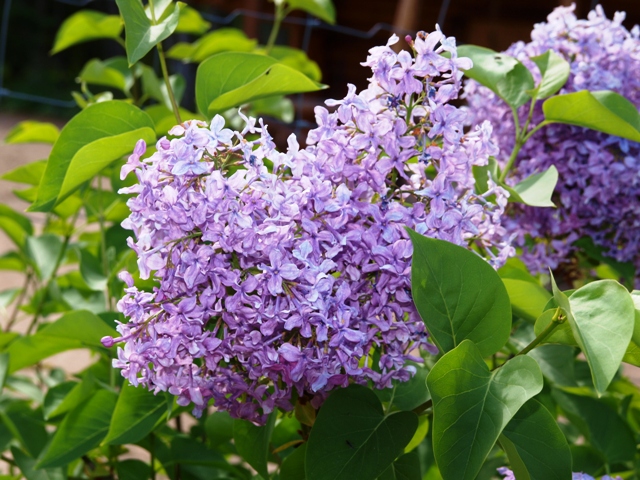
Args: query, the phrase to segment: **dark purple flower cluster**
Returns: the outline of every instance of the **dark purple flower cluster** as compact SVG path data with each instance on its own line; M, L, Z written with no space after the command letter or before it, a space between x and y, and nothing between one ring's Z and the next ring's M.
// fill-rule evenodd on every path
M152 293L138 290L127 272L120 275L128 287L118 307L130 321L117 327L121 337L103 339L106 346L123 341L114 364L131 383L176 395L180 405L194 404L197 415L213 400L217 408L261 424L275 407L290 409L296 394L318 405L330 389L353 382L385 388L394 380L407 381L415 370L406 364L420 347L435 353L410 296L410 259L413 250L404 226L463 246L474 244L498 267L512 252L500 223L507 193L495 185L481 197L473 193L472 165L487 165L489 155L496 155L489 123L464 134L465 113L447 103L459 94L462 68L469 67L469 60L457 58L454 40L436 32L419 35L413 44L415 57L407 52L395 53L388 45L372 49L366 63L374 71L369 87L358 95L352 85L344 100L326 102L337 110L316 109L318 127L309 133L307 149L301 149L292 135L286 154L277 151L265 125L243 116L246 125L240 133L224 128L224 119L217 115L209 126L194 120L173 128L147 160L140 159L146 147L141 142L123 169L123 176L134 170L139 182L123 192L137 194L128 201L132 213L122 226L133 231L137 240L130 239L143 279L152 274L161 283ZM439 55L448 50L450 59Z
M522 259L534 270L543 271L568 259L575 250L574 242L581 237L589 237L610 256L620 261L632 261L640 268L640 144L579 127L553 124L543 128L528 141L520 152L516 166L508 181L514 183L554 164L560 173L555 199L558 209L516 208L505 222L505 227L516 235L515 244L523 249ZM584 20L576 19L573 7L558 7L548 18L548 22L535 25L530 43L517 42L506 51L520 60L539 78L539 72L530 58L552 49L571 64L571 76L560 94L584 90L612 90L628 98L636 107L640 106L640 29L636 26L630 31L623 26L624 13L616 13L610 21L599 6ZM505 163L514 144L514 126L509 107L488 89L470 80L465 87L470 113L476 124L489 119L496 126L494 133L500 148L499 162ZM544 120L540 101L535 110L532 125ZM523 122L528 112L529 105L524 105L519 112Z

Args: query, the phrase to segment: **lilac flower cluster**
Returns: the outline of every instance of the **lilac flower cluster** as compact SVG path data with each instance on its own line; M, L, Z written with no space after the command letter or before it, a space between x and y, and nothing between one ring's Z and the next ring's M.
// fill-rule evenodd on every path
M516 480L514 473L509 469L505 467L501 467L497 469L499 474L504 476L504 480ZM579 472L577 473L574 472L572 475L572 480L596 480L595 478L587 474ZM608 475L604 475L600 480L622 480L622 477L618 476L612 477Z
M589 237L610 256L620 261L632 261L640 268L640 186L640 144L579 127L552 124L538 131L520 151L517 167L508 181L514 183L554 164L560 173L555 199L558 209L516 208L504 226L516 235L515 244L523 249L523 259L533 270L544 271L550 266L554 268L575 251L574 241L581 237ZM613 20L607 19L599 5L585 20L576 19L573 7L557 7L546 22L535 25L530 43L517 42L508 49L507 53L519 59L539 78L538 69L530 59L551 49L571 63L571 75L561 93L589 90L613 90L629 99L636 107L640 107L640 30L637 26L630 31L623 26L624 13L615 13ZM509 107L489 90L470 80L465 87L470 112L475 124L489 119L496 126L495 133L500 149L499 161L506 162L514 144L514 126ZM544 120L540 101L535 109L532 125ZM528 112L529 104L519 110L523 122Z
M457 58L455 41L439 32L418 35L413 45L415 57L406 51L396 54L390 47L398 38L394 36L386 46L372 49L366 63L374 71L368 88L358 94L352 85L345 99L326 102L336 110L316 109L318 127L308 134L308 147L302 150L294 137L289 137L287 153L278 152L265 125L242 115L246 125L241 132L225 129L223 117L215 116L210 126L198 121L186 121L157 142L155 154L141 161L146 146L140 141L121 174L135 171L139 182L122 193L136 194L128 202L132 214L122 225L136 234L128 243L137 254L141 278L155 277L160 285L150 293L137 289L129 273L121 273L127 293L117 306L131 321L117 326L121 337L102 339L107 346L123 342L113 363L132 384L177 395L180 406L193 403L196 416L213 400L217 408L259 424L277 407L289 410L296 395L317 406L332 388L354 382L384 388L409 379L415 369L406 363L418 347L436 353L410 296L410 261L412 249L405 227L461 245L475 244L498 267L513 251L500 224L507 193L495 185L482 196L475 195L472 165L485 165L496 152L489 123L464 134L465 113L447 103L458 95L463 68L470 67L468 59Z

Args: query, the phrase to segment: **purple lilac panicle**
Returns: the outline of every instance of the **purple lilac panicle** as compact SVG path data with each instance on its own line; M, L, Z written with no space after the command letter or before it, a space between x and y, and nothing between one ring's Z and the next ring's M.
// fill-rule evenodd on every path
M550 266L554 269L575 251L574 241L581 237L589 237L611 257L624 262L630 261L640 268L640 180L640 144L579 127L563 125L550 125L537 132L520 151L517 167L508 179L508 183L515 183L554 164L560 173L555 198L558 209L517 207L505 222L505 227L516 235L515 244L523 249L522 259L534 270L545 271ZM560 94L584 90L612 90L628 98L636 107L640 107L640 30L636 25L630 32L622 24L626 14L618 12L610 21L599 6L584 19L576 18L573 7L557 7L544 23L535 25L529 43L517 42L506 51L525 64L539 81L539 71L530 59L551 49L571 63L571 74ZM471 80L464 86L473 125L489 120L496 126L494 133L500 148L499 162L505 163L514 145L514 126L509 107L488 89ZM532 125L544 120L540 101L535 108ZM528 103L520 109L521 126L529 109Z
M460 92L461 69L470 67L469 60L456 57L455 41L439 32L420 34L413 44L415 57L407 52L395 53L390 47L398 38L394 36L386 46L373 48L365 64L374 71L368 88L358 94L352 85L343 100L326 102L336 110L316 109L318 127L308 134L308 147L302 150L294 136L290 137L287 153L277 151L266 126L243 116L246 126L240 133L224 128L223 117L215 116L210 127L199 121L184 122L158 141L154 155L141 161L144 146L139 145L122 172L136 171L138 183L122 192L136 195L128 201L132 215L122 224L136 235L128 241L137 254L141 278L152 276L161 284L150 293L137 289L129 273L121 273L127 292L117 307L131 320L118 326L120 338L104 338L105 345L122 342L115 365L132 384L177 395L180 406L193 403L196 416L213 400L217 408L259 424L276 408L291 409L294 393L318 405L330 389L353 382L387 388L394 380L407 381L415 370L406 364L416 347L435 352L410 296L410 262L412 247L404 227L464 246L474 243L499 267L512 252L500 223L507 193L496 185L481 197L473 193L472 165L485 165L496 152L488 123L466 134L463 130L464 113L447 103ZM496 205L487 199L495 194ZM439 55L446 50L451 58Z

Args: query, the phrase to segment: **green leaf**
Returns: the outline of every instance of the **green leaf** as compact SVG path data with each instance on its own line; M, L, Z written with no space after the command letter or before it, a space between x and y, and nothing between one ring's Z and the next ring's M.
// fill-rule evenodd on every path
M634 105L624 97L612 91L596 91L592 92L584 90L578 92L554 96L546 100L543 104L543 110L545 117L545 121L574 125L600 131L612 135L629 139L636 142L640 141L640 115Z
M500 443L507 454L513 471L518 480L566 480L571 478L572 472L572 458L569 446L555 419L547 409L534 398L525 403L522 407L505 427L500 438Z
M108 279L104 274L103 267L98 259L91 254L86 248L77 248L76 251L80 259L80 272L83 279L91 290L98 291L102 291L106 288Z
M308 440L306 458L306 475L308 480L336 480L345 479L373 480L383 473L403 451L412 438L418 426L417 416L411 412L397 412L385 415L381 403L372 391L359 385L352 385L347 388L334 391L325 402L319 413Z
M407 382L398 382L393 387L382 390L377 390L376 393L382 402L391 402L396 407L401 410L409 411L428 401L430 397L426 384L426 380L429 370L423 366L413 363L409 363L416 369L416 373Z
M425 438L428 433L430 424L429 417L425 415L422 415L418 417L419 421L418 427L413 437L409 443L404 449L404 453L408 453L412 451L420 445Z
M90 347L101 347L100 339L105 336L118 336L117 332L98 317L89 311L78 310L67 313L57 320L39 330L36 334L19 338L11 343L6 351L10 356L10 363L9 374L32 365L50 356L67 350Z
M558 386L577 387L575 372L575 358L576 354L575 349L570 346L564 345L541 345L529 352L527 355L535 359L539 365L542 372L546 379Z
M151 469L150 465L139 460L123 460L125 461L120 461L116 464L116 468L119 480L138 480L152 478Z
M63 129L51 152L44 175L40 184L36 201L28 210L33 211L49 211L73 192L73 189L89 179L107 165L133 150L136 141L141 138L151 142L155 142L154 124L147 114L138 108L123 101L108 101L89 106L70 120ZM137 131L137 138L133 139L132 131ZM60 196L64 186L65 196ZM83 161L89 164L84 166Z
M9 365L9 353L0 353L0 392L4 387L4 385L7 378Z
M248 38L243 31L235 28L221 28L205 35L191 44L182 42L176 44L168 50L167 57L187 62L201 62L213 55L224 52L232 51L235 52L252 52L257 44L256 40Z
M313 15L330 24L335 24L336 15L334 6L331 0L286 0L288 5L295 10L302 10Z
M569 299L572 315L568 317L574 337L588 360L596 390L601 394L605 392L609 384L617 372L632 337L635 319L635 310L633 300L627 290L617 282L612 280L600 280L588 284L574 292Z
M13 182L39 186L40 181L45 170L47 161L45 160L40 160L20 166L0 176L0 178Z
M522 105L530 98L527 90L534 89L534 80L528 69L513 57L490 49L473 45L460 45L458 49L458 56L471 58L474 67L464 72L466 76L475 80L490 89L511 106L516 108Z
M150 433L161 418L168 413L168 402L164 394L155 395L143 386L137 388L125 382L120 393L113 415L107 436L102 443L110 445L136 443Z
M212 25L204 19L196 9L185 5L180 11L178 23L175 32L178 33L184 33L198 35L204 34Z
M27 254L39 275L41 280L48 280L54 273L57 259L60 254L63 247L63 243L58 236L46 233L38 237L28 237L26 243L26 248Z
M508 190L511 195L508 201L513 201L531 206L540 207L556 207L551 198L558 180L558 172L555 166L551 165L546 171L534 174L528 177L513 187L501 185Z
M92 396L96 390L97 386L95 378L92 374L88 373L81 383L72 382L74 387L62 398L58 398L68 389L67 383L62 384L49 390L45 399L44 408L45 419L55 418L72 410ZM65 386L61 390L59 386Z
M543 384L542 374L534 359L526 356L516 356L494 371L489 370L479 350L473 342L465 340L457 348L443 356L430 371L427 383L433 399L434 416L433 421L433 445L435 457L444 479L474 480L487 456L504 428L524 403L541 391Z
M412 289L414 302L433 340L442 352L448 352L460 344L463 340L468 339L476 343L483 357L488 356L498 351L508 340L512 322L511 308L507 292L499 276L489 264L476 254L464 248L445 241L424 237L408 229L414 248L412 264Z
M128 67L127 60L123 57L116 57L103 61L99 59L93 59L86 63L79 75L77 80L90 84L103 86L117 89L129 96L129 90L133 85L135 80L132 72Z
M542 76L541 82L537 88L536 98L541 99L546 98L558 92L565 84L570 74L570 65L567 61L552 50L548 50L543 54L530 59L535 62L539 69Z
M171 35L176 29L179 21L180 13L180 5L176 4L172 12L156 24L147 17L143 6L140 0L115 0L124 19L125 27L125 38L127 55L130 66L141 59L154 47L159 43Z
M172 111L163 105L157 104L152 106L145 108L145 112L149 114L153 121L155 126L156 136L164 136L177 123L175 116ZM180 107L179 111L182 119L191 119L204 120L204 117L199 114L194 113Z
M29 406L28 402L21 401L3 405L0 409L0 417L3 423L30 456L37 457L47 443L48 437L42 419L42 413L41 409L32 410Z
M269 478L267 467L267 461L269 454L269 446L275 423L276 417L275 412L270 415L266 425L259 427L246 420L235 419L233 429L233 437L238 454L250 465L265 479Z
M551 294L544 288L540 284L536 278L529 274L525 266L523 270L518 267L513 267L513 261L498 271L508 293L513 313L513 314L530 322L535 322L538 317L543 313L545 306L551 297Z
M8 206L0 203L0 227L7 235L21 250L25 249L26 244L32 237L29 236L33 234L33 227L31 221L25 216L20 214Z
M552 394L566 416L587 438L592 446L604 455L610 465L630 460L634 458L636 447L634 435L627 423L620 417L616 411L605 402L589 397L571 394L557 390L553 390Z
M202 63L198 68L196 78L196 101L199 109L202 113L211 117L215 114L254 100L275 95L283 95L316 91L326 87L311 80L303 74L285 65L279 64L275 59L257 54L238 52L225 52L211 57Z
M44 419L46 420L52 417L51 413L56 410L59 405L63 402L67 396L79 383L75 381L67 381L54 386L47 391L43 404L43 411Z
M305 459L307 444L305 443L296 448L292 453L283 460L279 474L279 480L306 480L305 467Z
M37 464L38 468L56 467L65 465L97 447L108 432L110 420L116 404L117 394L107 390L100 390L85 403L79 405L65 417L53 437L48 449Z
M288 46L275 45L269 52L268 55L279 60L279 62L303 73L313 81L320 82L322 78L322 73L320 68L317 63L309 58L306 52L302 50Z
M401 456L379 477L379 480L422 480L420 460L419 454L415 451Z
M173 117L173 123L176 123L175 115L173 115L171 99L168 92L165 82L161 79L157 77L155 72L150 66L142 65L142 84L145 95L163 104L167 109L171 110ZM186 84L183 76L179 74L174 74L169 77L169 81L177 103L179 104L184 93ZM189 119L194 117L185 117Z
M234 419L225 411L216 411L207 417L205 421L205 429L208 441L210 446L215 449L228 442L233 439Z
M27 143L42 143L53 144L59 135L59 130L57 126L51 123L34 121L24 121L19 123L9 132L5 138L5 142L8 144Z
M92 10L81 10L66 19L58 30L51 54L57 53L69 47L79 43L102 38L108 38L115 39L119 38L122 30L122 22L119 16L115 15L107 15L101 12Z
M281 120L285 123L292 123L295 117L295 108L291 99L281 96L274 96L252 101L249 112L251 116L257 117L264 116L269 116Z
M66 472L61 468L40 469L36 469L36 459L23 452L23 451L13 446L11 449L12 456L21 472L27 480L63 480L67 479Z
M636 272L635 267L631 262L619 262L607 255L604 248L596 245L591 237L583 237L574 242L574 245L579 247L586 255L592 259L603 263L613 268L624 281L632 287L634 282Z

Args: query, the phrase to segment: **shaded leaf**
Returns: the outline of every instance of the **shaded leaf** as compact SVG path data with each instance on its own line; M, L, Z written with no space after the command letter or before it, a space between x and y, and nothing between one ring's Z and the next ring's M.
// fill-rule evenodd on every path
M63 480L68 478L63 468L36 469L36 459L30 456L19 449L12 446L11 450L12 456L21 472L27 480Z
M305 443L296 448L292 453L283 460L279 474L279 480L306 480L305 467L305 460L307 443Z
M267 467L267 461L269 453L269 446L275 423L276 418L276 414L272 412L265 426L257 426L248 421L238 419L234 420L233 433L234 442L239 455L261 475L265 479L269 478Z

